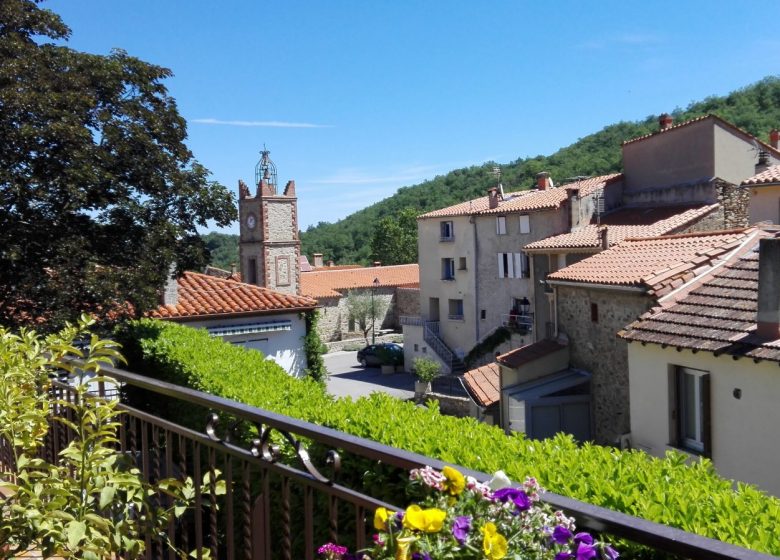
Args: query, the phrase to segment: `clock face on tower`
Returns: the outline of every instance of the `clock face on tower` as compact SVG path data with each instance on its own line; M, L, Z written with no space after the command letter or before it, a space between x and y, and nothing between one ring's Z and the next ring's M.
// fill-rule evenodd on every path
M254 214L249 214L246 218L246 225L249 229L253 229L255 228L257 224L257 220Z

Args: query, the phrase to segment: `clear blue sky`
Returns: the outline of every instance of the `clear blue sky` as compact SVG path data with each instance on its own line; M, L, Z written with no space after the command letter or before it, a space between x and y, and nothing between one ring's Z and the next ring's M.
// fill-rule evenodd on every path
M104 54L116 46L150 62L171 68L175 75L166 83L188 123L189 145L198 160L213 172L213 178L236 192L238 178L251 184L259 150L266 144L278 169L280 183L296 179L301 229L321 221L334 221L393 194L397 189L457 168L492 160L505 164L520 157L548 154L614 122L644 118L714 94L724 94L772 74L780 74L780 39L776 32L780 3L773 1L611 1L587 2L324 0L320 1L196 0L51 0L42 5L59 13L73 30L71 48Z

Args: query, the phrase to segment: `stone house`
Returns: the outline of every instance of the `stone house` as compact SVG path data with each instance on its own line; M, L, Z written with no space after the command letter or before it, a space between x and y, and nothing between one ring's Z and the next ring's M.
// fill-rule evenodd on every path
M615 334L657 304L659 298L717 266L756 234L756 229L747 229L628 239L613 247L549 275L548 284L553 291L555 304L553 330L554 338L568 340L570 367L591 374L591 386L593 438L597 443L616 443L621 436L630 431L628 362L626 343Z
M528 243L570 230L586 214L586 202L619 183L620 175L613 174L556 187L546 174L540 174L536 189L505 194L498 187L490 189L486 196L418 216L418 247L420 258L420 316L403 319L407 362L422 354L437 358L443 363L445 371L457 371L461 360L474 346L501 326L511 324L520 326L513 337L512 346L519 346L533 341L539 328L530 309L534 293L535 278L527 257L520 249Z
M259 351L285 369L291 375L302 376L307 365L303 344L306 328L305 313L313 311L317 306L316 299L280 292L230 279L192 272L186 272L180 278L169 280L163 296L163 303L150 313L152 317L175 322L194 328L204 328L213 336L218 336L230 343Z
M722 265L660 299L657 305L619 334L628 343L627 352L630 394L630 441L632 446L661 457L671 448L696 457L709 457L721 475L754 484L780 497L780 465L777 454L780 438L777 428L780 423L780 371L780 238L776 230L753 233L737 252Z
M417 264L364 267L315 267L310 271L301 273L301 290L303 295L317 300L320 310L318 330L324 343L362 336L358 325L350 318L346 303L348 293L354 292L365 297L373 297L383 302L385 311L381 316L376 316L375 329L397 329L400 315L415 315L419 313L419 268Z
M757 174L742 182L742 188L749 193L750 200L749 205L749 220L751 224L766 222L774 224L780 224L780 166L776 165L763 170L757 168ZM776 135L780 133L773 131Z

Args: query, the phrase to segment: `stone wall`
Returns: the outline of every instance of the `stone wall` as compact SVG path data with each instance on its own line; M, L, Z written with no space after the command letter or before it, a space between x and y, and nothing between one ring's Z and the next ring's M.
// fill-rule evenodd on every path
M347 296L346 291L341 297L321 298L318 301L320 305L320 318L318 324L318 331L323 342L329 342L352 338L362 338L363 334L356 323L354 329L350 329L349 314L347 307ZM395 329L399 327L395 310L396 288L389 287L376 289L374 293L377 302L382 301L387 303L385 314L381 317L377 316L375 328L377 332L382 329ZM370 297L372 289L363 289L354 291Z
M471 400L466 397L459 397L436 393L426 393L421 400L422 403L433 400L438 402L440 411L443 414L461 418L470 416L470 406Z
M613 443L619 435L630 431L627 343L616 336L617 332L633 321L650 308L653 300L644 294L607 290L562 286L558 289L558 308L559 330L569 337L571 366L592 373L591 387L594 436L597 443ZM596 305L597 321L592 320L592 304Z
M418 286L415 288L396 288L395 317L396 323L399 324L399 317L404 316L421 316L420 295L420 290Z

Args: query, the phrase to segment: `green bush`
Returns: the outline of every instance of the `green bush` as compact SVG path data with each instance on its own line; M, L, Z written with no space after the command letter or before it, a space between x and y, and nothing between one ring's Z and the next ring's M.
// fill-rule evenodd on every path
M415 359L413 363L414 367L414 374L420 382L431 382L440 374L441 366L439 362L429 358L420 357Z
M355 401L327 396L320 385L309 379L294 379L256 353L228 345L200 330L145 320L132 324L125 334L125 343L137 343L125 349L133 368L148 375L166 376L172 374L178 382L221 396L448 462L490 473L501 469L517 481L533 475L549 491L767 553L780 554L780 541L774 536L780 523L780 501L744 483L733 489L731 481L718 477L710 461L703 458L686 466L686 455L670 452L665 459L656 459L640 451L624 451L588 444L579 446L566 434L542 441L529 440L519 433L507 435L500 429L470 419L441 415L435 402L421 408L379 393Z

